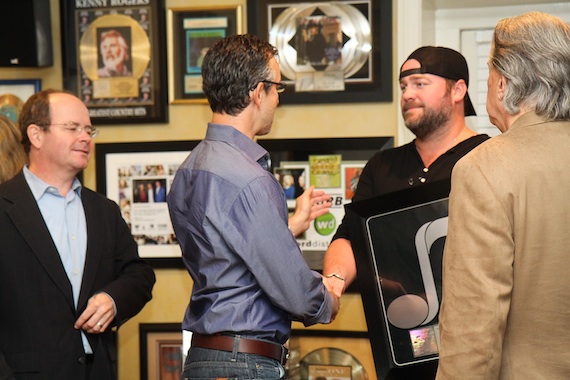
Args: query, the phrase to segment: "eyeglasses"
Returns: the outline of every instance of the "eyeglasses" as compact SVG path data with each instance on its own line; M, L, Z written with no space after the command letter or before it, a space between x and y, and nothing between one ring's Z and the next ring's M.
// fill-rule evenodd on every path
M93 139L97 137L100 131L90 125L86 125L84 126L79 123L75 122L67 122L69 123L64 123L44 125L42 126L60 126L64 127L64 130L70 133L76 133L74 134L79 135L84 131Z
M285 91L287 85L285 83L279 82L275 82L267 80L262 80L261 82L263 83L272 84L276 86L276 89L278 93L281 93Z

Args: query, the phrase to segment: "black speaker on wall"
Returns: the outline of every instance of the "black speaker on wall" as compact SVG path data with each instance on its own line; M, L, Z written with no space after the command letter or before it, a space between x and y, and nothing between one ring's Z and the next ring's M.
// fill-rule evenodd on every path
M53 65L50 0L2 0L0 16L0 67L41 67Z

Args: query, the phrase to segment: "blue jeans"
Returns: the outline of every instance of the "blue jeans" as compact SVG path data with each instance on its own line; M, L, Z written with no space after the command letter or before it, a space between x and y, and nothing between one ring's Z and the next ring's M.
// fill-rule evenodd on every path
M219 378L226 378L230 380L251 380L274 379L284 379L285 372L283 366L276 360L266 357L253 354L248 354L225 351L191 347L186 358L182 377L186 380L209 380Z

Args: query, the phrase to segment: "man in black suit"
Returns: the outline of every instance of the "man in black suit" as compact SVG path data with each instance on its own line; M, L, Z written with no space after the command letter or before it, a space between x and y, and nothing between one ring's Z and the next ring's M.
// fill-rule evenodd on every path
M32 96L23 107L19 121L24 147L29 156L29 164L11 180L0 185L0 342L0 379L25 379L104 380L116 378L116 349L113 329L138 313L150 299L155 279L153 271L138 255L137 246L116 204L103 196L81 186L76 177L77 173L87 167L97 130L91 126L88 110L78 97L62 91L46 90Z

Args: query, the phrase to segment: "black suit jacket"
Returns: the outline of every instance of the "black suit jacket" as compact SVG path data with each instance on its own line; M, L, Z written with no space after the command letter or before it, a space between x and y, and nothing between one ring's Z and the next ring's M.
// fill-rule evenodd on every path
M136 244L116 204L100 194L84 188L81 193L87 224L87 249L85 266L77 310L74 305L71 285L45 222L22 172L0 187L0 309L0 379L44 379L81 380L85 377L84 353L80 332L72 326L85 308L90 297L97 292L107 292L116 303L117 313L113 325L118 326L139 312L150 299L155 277L152 268L139 258ZM91 379L99 380L114 379L116 375L116 350L114 332L109 326L104 334L87 336L95 354Z

